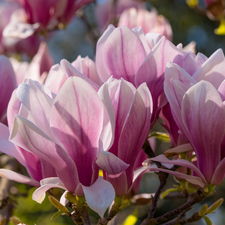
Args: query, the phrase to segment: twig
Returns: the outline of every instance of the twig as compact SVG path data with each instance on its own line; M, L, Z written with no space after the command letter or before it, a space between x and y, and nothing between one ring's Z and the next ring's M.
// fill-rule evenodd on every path
M154 219L152 217L151 219L147 218L143 221L141 225L154 225L158 223L162 222L169 219L174 216L178 214L180 214L184 212L188 209L189 209L195 204L200 202L204 200L208 194L209 193L204 192L204 190L205 189L201 188L193 195L192 195L186 203L179 207L173 210L168 212L161 216Z

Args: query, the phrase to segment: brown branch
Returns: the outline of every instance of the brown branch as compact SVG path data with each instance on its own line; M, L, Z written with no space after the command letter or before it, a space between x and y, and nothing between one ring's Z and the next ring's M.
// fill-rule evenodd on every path
M154 219L152 218L147 218L143 221L141 225L156 225L154 224L160 223L173 217L186 211L186 210L191 208L194 204L198 203L204 200L208 194L209 193L204 192L204 190L205 189L201 188L195 194L191 196L187 202L181 206L173 210L168 212L161 216Z

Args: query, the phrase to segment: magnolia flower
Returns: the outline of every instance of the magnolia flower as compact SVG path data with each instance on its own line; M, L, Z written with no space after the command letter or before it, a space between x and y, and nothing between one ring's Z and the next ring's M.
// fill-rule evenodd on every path
M45 1L41 0L23 0L25 1L15 0L23 7L19 11L15 12L10 22L5 29L3 33L5 37L26 38L33 34L37 31L45 31L49 29L52 29L60 23L66 23L70 22L76 11L81 7L93 1L94 0L66 0L68 1L62 0L49 0Z
M112 144L114 134L112 131L114 122L113 115L107 112L112 108L106 84L102 86L98 92L90 85L82 79L77 77L70 77L64 84L56 96L48 92L45 93L43 88L37 83L30 80L26 83L19 85L17 92L17 96L21 102L26 111L21 111L15 116L10 138L13 143L34 154L52 166L56 170L57 177L46 178L41 181L41 187L36 190L33 195L33 199L42 203L46 191L53 187L61 188L74 194L80 196L84 196L89 206L102 216L115 197L115 193L111 184L103 179L98 177L99 168L95 162L98 156L99 152L107 150Z
M220 185L223 180L225 173L224 147L225 139L225 111L224 104L225 96L224 92L225 78L224 70L225 62L224 56L221 50L218 50L191 76L177 65L169 63L166 70L164 89L170 105L174 119L181 133L184 135L191 145L196 155L197 161L197 166L190 162L186 161L173 160L170 163L180 165L191 168L196 175L201 179L202 185L210 184L215 185ZM163 159L154 159L154 160L168 163L171 160ZM181 145L179 149L183 149Z
M147 169L146 168L138 170L134 172L135 167L135 163L149 132L152 109L152 98L146 84L142 84L137 89L130 83L122 79L120 80L112 80L109 84L109 92L115 114L116 121L115 122L115 139L111 148L106 152L101 152L96 162L103 171L107 171L104 174L104 178L112 184L115 190L117 196L123 196L127 194L131 191L133 185L133 181L137 178L140 173ZM115 156L116 156L125 163L124 164L114 160ZM119 164L124 168L122 173L118 170Z
M124 26L116 28L110 25L98 41L96 55L96 66L100 79L104 82L112 75L116 79L122 78L132 83L136 88L145 81L152 95L153 101L153 107L152 126L157 118L161 107L166 103L166 99L163 96L163 89L164 75L167 62L175 62L191 72L195 70L195 66L189 66L196 60L191 53L183 52L164 37L162 35L153 33L144 34L141 28L136 28L132 30Z
M120 17L118 24L118 26L120 26L124 25L132 29L136 27L142 27L144 33L152 32L153 33L159 33L166 37L168 40L172 40L172 30L170 25L166 18L161 15L158 15L157 11L153 8L150 13L148 10L144 9L129 8L129 9L124 10Z
M16 158L19 163L25 167L27 171L30 176L30 178L14 172L6 169L0 169L0 176L5 177L8 179L13 180L17 182L29 184L33 186L40 187L40 181L45 178L48 177L56 176L56 173L53 167L44 160L38 157L37 155L27 151L20 147L14 144L9 141L10 132L12 131L14 116L20 113L21 114L27 115L28 112L25 107L24 107L16 96L17 89L13 93L8 105L7 112L8 127L0 123L0 151L13 157ZM35 89L36 93L40 93L40 89ZM40 107L38 106L41 105L36 103L36 107Z
M8 37L4 37L3 35L3 31L4 29L10 21L11 16L13 13L19 9L19 5L15 3L11 2L12 3L2 3L1 1L0 8L0 52L1 54L12 53L16 52L17 53L25 53L29 55L31 58L37 52L38 48L39 45L41 41L39 37L35 35L30 36L30 37L23 40L18 40Z
M138 9L140 8L143 9L145 8L145 3L138 2L133 0L118 0L116 4L115 15L111 15L113 14L112 9L113 3L114 5L113 0L108 0L101 2L102 1L97 1L97 4L95 8L95 16L99 27L101 31L102 30L108 26L108 24L112 23L112 21L110 20L115 19L110 17L114 16L119 17L122 12L126 9L129 8L134 7Z

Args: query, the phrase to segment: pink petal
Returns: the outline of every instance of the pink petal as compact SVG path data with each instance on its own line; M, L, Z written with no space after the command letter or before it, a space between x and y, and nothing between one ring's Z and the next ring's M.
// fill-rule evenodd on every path
M141 64L144 60L146 56L145 50L141 41L134 32L132 32L128 27L122 26L123 27L116 28L107 40L104 46L103 58L106 67L109 74L118 79L122 77L126 80L134 84L134 79L135 75Z
M109 25L107 29L105 30L103 34L99 39L97 43L96 50L96 65L97 71L102 82L106 82L110 77L110 75L108 71L106 69L103 59L104 59L103 57L104 47L106 42L108 38L114 30L116 28L112 25Z
M9 102L13 91L17 86L15 74L9 59L2 55L1 57L0 55L0 97L1 95L0 102L0 121L5 123L6 116L6 112L7 108Z
M103 217L106 210L111 204L113 201L115 197L115 192L111 184L103 179L104 178L99 177L95 183L89 187L82 185L86 201L89 207L96 212L102 217Z
M61 67L65 74L69 77L76 76L74 77L79 77L86 81L87 82L96 90L100 89L98 84L94 82L86 76L84 75L75 68L67 61L64 58L60 63Z
M102 144L102 148L100 145L100 149L104 151L107 151L112 145L114 140L115 126L115 113L112 104L109 94L108 85L108 83L104 83L100 88L98 92L98 95L103 102L105 106L104 115L103 127L101 136Z
M45 192L52 188L60 188L66 190L65 186L62 183L58 177L50 177L52 178L48 178L41 180L40 185L41 183L41 187L37 188L34 192L32 196L32 199L39 203L42 203L43 199L44 201L45 196Z
M68 78L55 99L51 114L51 122L50 122L52 131L57 140L61 143L63 147L74 161L77 167L81 184L86 185L90 185L92 174L92 163L97 157L101 146L100 139L104 123L106 123L104 116L105 111L105 107L94 88L88 83L82 79L77 77Z
M133 101L127 114L126 119L123 124L123 127L121 132L119 141L118 146L118 157L122 159L126 163L133 165L135 160L143 145L149 132L152 112L152 100L151 95L146 84L142 84L137 90L134 97Z
M225 133L225 108L223 104L222 100L218 92L213 85L206 81L201 81L190 88L186 93L183 99L182 103L181 112L183 121L186 128L190 135L191 140L190 141L195 151L197 156L198 166L201 171L204 175L207 181L210 183L214 172L221 159L220 152L220 148L223 137ZM218 132L212 132L212 130L216 130Z
M213 175L211 182L212 185L219 185L223 182L225 175L225 159L224 157L222 161L220 161L220 162L216 168L216 169Z
M0 123L0 151L15 158L16 158L24 167L26 163L23 157L20 153L16 148L14 144L8 140L10 135L8 127Z
M21 22L15 22L13 21L9 23L8 24L5 28L3 32L3 36L6 38L13 38L24 39L29 37L34 34L35 31L39 28L39 24L38 23L32 24Z
M68 77L65 75L61 68L59 64L55 64L57 65L52 66L47 77L45 82L45 86L49 87L49 88L52 92L57 94L62 86L65 82Z
M81 56L78 56L77 58L72 64L78 71L87 77L95 83L100 86L102 85L102 83L99 77L97 72L95 63L87 56L85 58L81 58Z
M113 178L114 176L113 177L109 175L114 175L118 176L125 170L129 167L129 164L127 164L124 162L119 158L113 154L109 152L102 152L104 151L100 152L97 160L96 161L97 165L104 171L107 172L108 176Z
M218 88L222 81L225 79L224 72L225 61L223 51L220 49L217 50L217 51L212 54L209 58L196 72L193 76L193 77L196 81L205 80L211 83L217 88Z
M125 170L124 172L122 172L120 176L111 178L112 177L107 176L107 173L106 176L106 180L110 182L114 188L116 193L116 196L123 196L128 194L130 192L128 192L132 184L133 175L130 182L129 180L129 185L128 182L126 172Z
M138 70L135 79L135 83L138 87L141 83L146 82L149 88L152 95L156 98L162 93L163 89L163 85L165 69L168 62L170 62L181 63L183 59L183 53L176 48L173 44L164 37L163 36L160 40L150 53L146 58Z
M13 125L14 117L17 113L18 115L21 106L21 102L20 101L17 97L16 94L16 90L18 89L14 90L11 96L10 100L8 104L7 115L9 130L11 131Z
M149 160L153 161L157 161L163 163L177 165L189 168L195 172L198 177L202 179L201 180L205 183L207 183L205 178L201 171L191 162L187 161L189 160L178 159L174 160L170 160L163 155L159 155L159 156L151 158L152 159L147 159L144 163L148 162Z
M49 98L50 97L46 94L45 94L40 85L31 80L28 80L28 84L22 83L24 84L19 85L19 86L16 93L18 98L27 110L29 114L29 119L39 127L48 135L53 139L52 133L49 125L51 108L53 103L53 100Z
M79 182L76 166L73 161L64 149L58 145L49 137L42 131L32 123L19 115L14 118L14 123L10 138L12 142L26 150L35 154L49 163L55 168L59 177L67 188L70 191L74 192L76 187Z
M0 176L3 177L8 178L6 179L17 181L15 182L23 183L34 186L38 187L39 186L39 182L36 181L30 178L23 175L17 173L13 171L11 171L7 169L0 169Z
M203 187L207 184L205 183L198 177L193 176L189 175L187 175L183 173L178 172L165 169L157 168L150 168L149 172L150 171L159 171L163 172L168 173L175 176L186 180L191 183L195 185L197 185L201 187Z

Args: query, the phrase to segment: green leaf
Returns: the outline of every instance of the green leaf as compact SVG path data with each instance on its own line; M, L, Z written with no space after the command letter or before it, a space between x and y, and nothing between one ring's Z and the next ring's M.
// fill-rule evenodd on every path
M53 219L54 219L58 217L64 213L65 212L59 211L58 211L50 218Z
M207 204L204 204L201 208L199 212L198 211L199 216L203 217L205 215L208 208Z
M207 225L212 225L212 223L210 219L206 216L203 217Z
M179 189L177 188L173 188L169 189L165 191L161 194L160 198L163 199L171 192L179 191Z
M150 137L154 137L161 140L161 141L166 142L170 142L170 139L168 134L160 132L152 132L150 135Z
M223 202L223 198L221 198L218 200L210 206L206 212L206 214L209 214L216 210Z
M69 213L68 209L64 206L56 199L52 196L48 196L49 200L53 206L57 208L59 210L68 215L69 215Z
M128 199L126 202L125 200L119 208L119 210L123 210L124 209L130 205L130 201Z
M133 213L134 214L129 215L125 220L122 225L133 225L137 222L138 218L138 212L136 208Z

